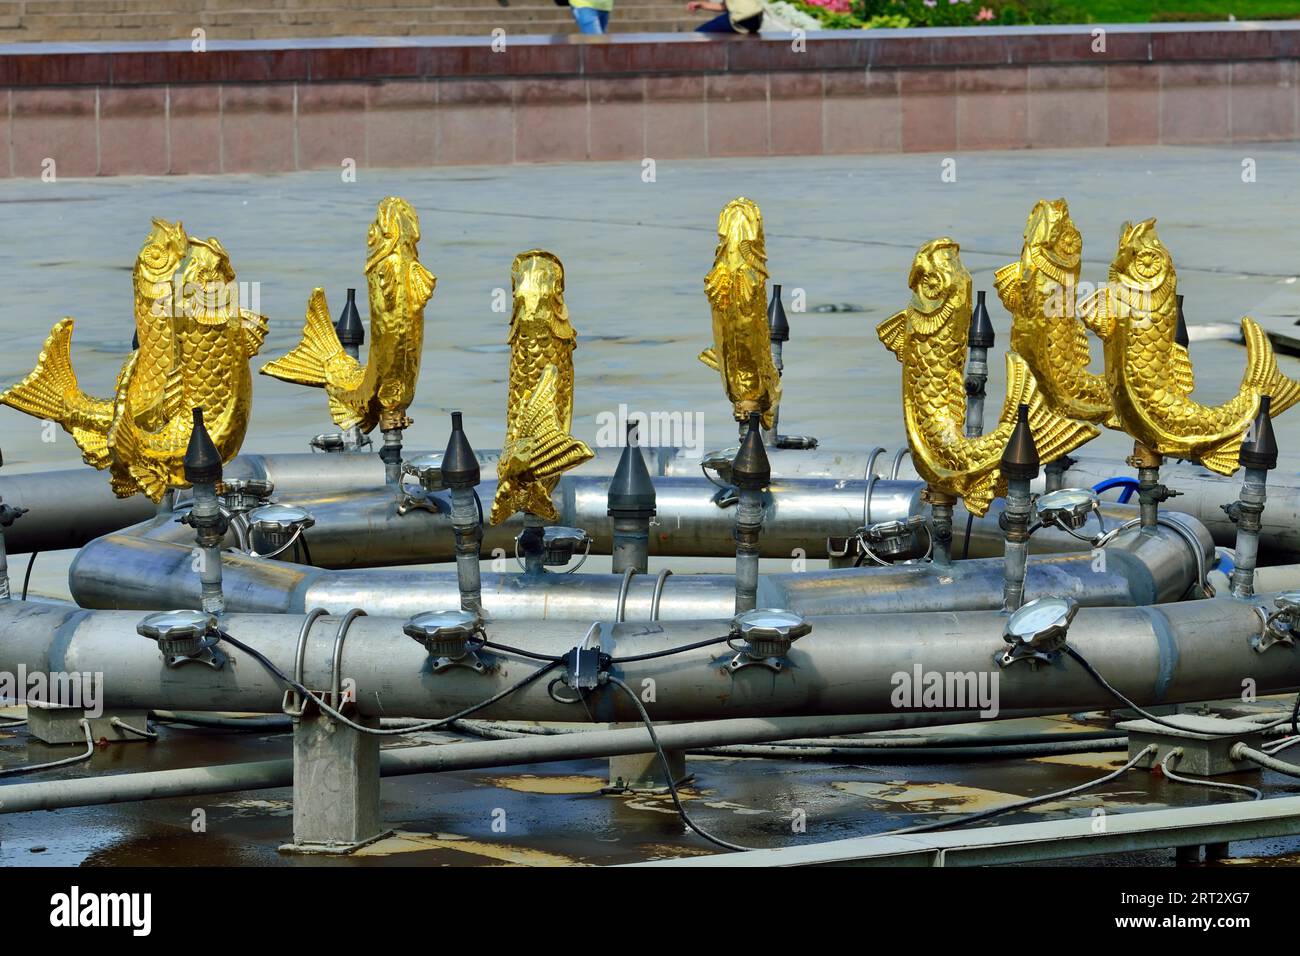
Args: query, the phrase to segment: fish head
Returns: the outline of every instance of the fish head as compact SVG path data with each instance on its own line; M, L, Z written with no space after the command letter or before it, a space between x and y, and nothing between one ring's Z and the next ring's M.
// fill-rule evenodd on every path
M1152 297L1170 287L1175 279L1175 271L1171 256L1156 232L1155 225L1156 219L1152 218L1135 224L1126 222L1122 227L1116 254L1110 268L1110 280L1128 289L1138 291Z
M570 324L564 298L565 279L563 265L556 255L541 249L533 249L516 256L512 264L512 285L513 305L511 323L511 341L522 336L526 341L548 336L568 340L574 339L576 334Z
M937 305L951 302L955 298L964 296L968 300L972 278L960 258L960 247L956 241L945 236L931 241L921 247L914 258L907 283L927 312Z
M172 223L155 217L152 221L152 228L145 241L137 258L134 273L134 277L142 293L151 297L158 297L166 291L160 287L170 286L173 275L188 252L188 240L182 222Z
M1032 253L1044 257L1059 270L1077 274L1080 266L1082 243L1081 233L1070 216L1067 201L1063 198L1055 200L1039 200L1030 213L1025 232L1025 243Z
M418 216L412 206L401 197L389 196L380 201L377 208L377 214L368 231L366 273L372 272L383 259L395 254L402 254L412 257L416 257L420 231Z
M947 328L964 342L969 330L972 277L960 259L960 245L952 238L942 237L924 244L914 257L908 280L913 295L909 310L908 335L928 335ZM962 324L961 329L953 326L954 322Z
M194 317L202 324L220 324L240 321L238 289L235 283L236 275L227 252L217 238L211 237L206 240L191 238L189 242L191 253L183 273L182 293L186 307L186 314Z
M726 204L719 215L717 228L718 242L715 253L715 268L724 267L730 271L753 270L765 279L768 275L765 268L766 258L764 232L761 212L756 203L744 197L739 197Z

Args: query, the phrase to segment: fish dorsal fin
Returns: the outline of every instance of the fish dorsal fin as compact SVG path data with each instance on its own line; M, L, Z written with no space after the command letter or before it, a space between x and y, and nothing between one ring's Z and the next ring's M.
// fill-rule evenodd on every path
M879 324L876 329L878 336L884 345L902 362L906 339L907 309L897 313Z
M1020 296L1019 281L1021 273L1021 265L1018 261L1009 264L997 270L994 275L994 288L1005 308L1014 315L1019 310Z
M1190 397L1195 387L1194 371L1188 350L1176 342L1171 343L1168 371L1171 385L1182 397Z
M408 268L407 275L408 290L412 301L412 306L418 308L423 307L431 297L436 286L436 277L431 273L417 260L413 260Z

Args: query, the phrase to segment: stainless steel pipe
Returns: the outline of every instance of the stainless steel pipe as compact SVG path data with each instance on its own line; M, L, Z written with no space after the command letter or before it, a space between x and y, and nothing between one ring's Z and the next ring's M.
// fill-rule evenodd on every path
M492 619L543 618L561 620L675 620L730 616L734 612L735 578L724 574L677 574L664 581L638 574L625 583L619 575L484 573L482 579L484 608ZM848 614L893 611L986 609L1000 607L1003 576L1002 559L958 561L946 568L923 564L759 575L756 606L785 608L808 614ZM394 568L327 570L227 553L222 557L225 597L228 610L293 613L319 606L338 612L360 606L372 614L406 615L460 606L456 573ZM1025 596L1070 595L1084 605L1140 605L1180 600L1197 581L1197 556L1176 530L1161 526L1154 535L1125 532L1097 553L1039 556L1028 563ZM101 538L83 548L70 567L69 587L82 607L154 609L194 606L199 592L189 547L176 539L176 526L166 521ZM1213 547L1206 532L1193 520L1167 512L1202 544L1201 562L1212 563Z
M600 649L614 659L613 672L635 689L656 688L646 706L654 720L919 712L953 709L1066 711L1114 707L1117 703L1070 659L1048 667L997 666L1004 615L990 612L811 617L812 632L794 643L779 673L761 666L729 667L735 651L721 643L621 664L618 658L677 649L727 635L727 621L600 624ZM1128 698L1145 705L1214 699L1239 693L1242 675L1250 675L1259 693L1284 692L1300 687L1300 650L1280 645L1260 654L1251 645L1261 626L1256 605L1270 606L1269 596L1257 602L1221 599L1142 608L1084 608L1071 624L1068 641ZM135 634L140 614L9 602L0 605L0 671L99 674L105 707L279 712L285 687L272 675L227 642L230 663L219 672L200 665L164 667L156 644ZM323 625L307 633L302 676L309 688L331 687L337 673L355 689L355 705L361 716L441 717L476 704L521 680L540 665L508 654L496 654L496 668L484 674L465 667L433 672L424 646L403 634L401 618L370 616L356 618L345 646L337 648L333 626ZM588 693L584 707L552 697L543 678L482 710L484 719L637 721L637 710L616 688L601 686ZM255 646L283 672L293 673L303 616L230 614L222 622L228 632ZM561 656L583 640L584 628L564 621L496 622L488 625L488 638L542 655ZM930 674L952 675L981 688L979 703L947 701L945 707L927 707L925 694L899 696L900 683Z
M878 494L909 495L908 486L920 487L908 457L880 450L862 453L772 448L769 454L774 479L792 499L798 492L800 520L814 522L796 545L802 547L822 533L841 538L862 524L900 517ZM30 513L6 532L10 554L78 547L95 538L143 521L154 513L154 506L144 498L115 499L105 474L82 468L16 475L0 474L0 498L14 506L28 508ZM279 500L296 502L384 488L384 465L374 453L240 455L225 467L226 478L272 480ZM1165 482L1183 493L1174 506L1205 524L1219 546L1233 547L1237 528L1219 507L1236 498L1237 485L1194 465L1173 462L1162 467ZM1270 484L1269 507L1262 519L1260 546L1273 560L1300 560L1300 488L1294 478L1276 477ZM600 521L580 522L590 531L610 521L600 508L621 449L601 447L593 460L562 480L559 496L568 499L571 486L575 509ZM652 546L674 554L731 554L730 529L725 549L688 545L698 534L685 523L706 514L697 503L704 496L688 482L676 488L692 500L687 515L663 513L652 528ZM643 448L651 475L685 479L700 478L700 461L670 448ZM1064 475L1066 486L1085 487L1130 471L1122 462L1081 455ZM971 556L1001 554L1000 534L984 520L973 522ZM862 516L861 496L855 505L842 500L865 488L870 476L881 476L870 516ZM1031 551L1053 547L1064 550L1069 536L1036 534ZM499 453L479 451L477 456L485 469L494 469ZM954 529L959 540L964 533L966 514L958 507ZM668 483L655 480L662 504L667 505ZM1108 505L1116 516L1137 514L1135 509ZM826 489L834 493L831 505L817 504ZM766 535L773 551L789 541ZM769 516L764 525L770 531L780 523ZM802 478L830 483L804 486ZM509 547L520 528L511 525ZM597 553L611 546L598 542ZM963 554L959 543L955 543L957 558Z

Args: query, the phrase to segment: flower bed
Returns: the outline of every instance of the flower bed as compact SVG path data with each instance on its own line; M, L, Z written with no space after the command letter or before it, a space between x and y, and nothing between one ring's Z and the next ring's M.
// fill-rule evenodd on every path
M791 8L827 29L853 29L1003 25L1039 25L1104 22L1205 21L1236 19L1285 19L1300 15L1293 0L1155 0L1093 0L1085 5L1075 0L779 0L781 8Z

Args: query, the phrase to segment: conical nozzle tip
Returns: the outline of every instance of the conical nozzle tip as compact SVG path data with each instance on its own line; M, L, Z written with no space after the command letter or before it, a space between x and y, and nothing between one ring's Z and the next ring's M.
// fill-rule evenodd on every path
M612 516L642 517L648 518L656 514L656 495L653 482L638 446L633 441L636 430L636 423L629 422L627 428L627 439L609 487L607 502L608 514Z
M747 490L760 490L770 484L771 470L761 432L761 417L758 412L752 412L749 416L747 432L742 440L732 467L732 481L739 488Z
M968 346L988 349L993 347L995 343L995 334L985 302L986 292L980 290L977 294L977 302L973 310L968 337Z
M1271 395L1262 395L1259 408L1239 452L1239 463L1245 468L1271 470L1276 468L1278 460L1278 450L1275 434L1271 420Z
M1018 406L1016 423L1001 459L1001 470L1005 478L1015 480L1031 480L1039 474L1040 461L1028 419L1028 405L1023 403Z
M345 346L359 346L363 344L365 335L364 328L355 304L355 289L348 289L347 301L335 325L337 335L341 344Z
M478 460L462 428L462 412L454 410L451 414L452 430L442 459L441 470L443 482L450 488L464 488L476 486L480 481L481 474Z
M205 426L202 408L193 407L193 424L191 434L183 461L183 471L186 481L193 485L204 484L214 484L222 479L222 460Z
M768 316L770 340L784 342L788 341L790 337L790 329L782 300L781 285L774 283L772 295L768 307Z

